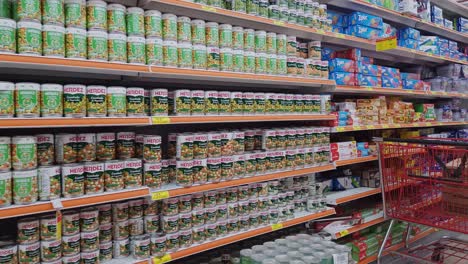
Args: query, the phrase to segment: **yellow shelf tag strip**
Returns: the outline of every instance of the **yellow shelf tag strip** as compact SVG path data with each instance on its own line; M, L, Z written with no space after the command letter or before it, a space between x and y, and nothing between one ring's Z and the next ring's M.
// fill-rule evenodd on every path
M336 127L336 131L338 132L342 132L346 130L345 129L344 127Z
M375 126L373 125L367 125L366 128L369 129L375 129Z
M152 122L153 126L155 124L169 124L170 122L170 118L168 117L155 116L153 117L152 118Z
M388 129L389 127L389 125L385 124L380 125L382 126L382 128Z
M151 197L153 201L155 201L169 198L170 196L169 192L167 191L159 191L151 193Z
M160 264L169 262L173 259L172 258L170 254L167 254L161 257L154 257L153 260L153 264Z
M376 41L376 51L383 51L387 50L394 49L397 47L397 40L395 36L394 38L379 40Z
M320 34L325 34L325 31L321 29L317 29L316 32Z
M275 231L283 228L283 224L282 223L279 223L271 225L272 231Z
M275 20L274 19L273 24L279 26L284 26L285 24L285 22L283 21Z
M206 11L213 12L217 12L215 8L214 7L206 6L202 6L202 9Z
M340 237L343 237L349 234L349 231L347 230L343 230L339 232Z

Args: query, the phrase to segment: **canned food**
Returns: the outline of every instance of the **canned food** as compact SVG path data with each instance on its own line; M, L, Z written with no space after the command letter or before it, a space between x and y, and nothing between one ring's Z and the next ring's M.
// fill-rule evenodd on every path
M162 228L163 232L168 233L173 233L178 232L179 228L179 215L175 215L173 216L162 216L161 223L162 221Z
M159 201L152 201L150 198L146 197L148 198L144 199L143 209L144 213L145 216L156 215L160 213L160 205Z
M129 217L132 218L139 218L143 217L143 199L137 199L129 201Z
M206 208L205 211L205 223L207 224L211 224L216 223L217 217L217 209L215 205L214 207L210 208Z
M81 263L92 264L99 264L99 249L94 251L88 252L83 252L80 254L81 258Z
M129 256L130 254L130 245L129 240L127 237L126 239L116 240L113 241L113 258L124 258Z
M209 22L205 24L205 28L206 44L208 46L213 46L218 47L219 45L219 27L218 23L214 22Z
M50 165L54 163L54 151L55 153L54 144L54 136L51 134L39 134L41 135L36 135L38 163L42 166ZM2 137L0 140L0 152L4 154L3 156L5 161L0 161L0 163L4 164L6 168L10 168L10 138L6 137ZM6 144L8 141L8 145Z
M63 236L62 239L62 252L63 256L73 256L78 253L80 252L80 234L76 234L76 235L67 236Z
M167 237L167 242L166 240L167 248L167 252L176 252L179 248L179 234L177 231L176 233L168 234Z
M39 199L44 201L56 199L60 198L61 192L61 187L60 189L61 181L61 170L60 166L45 166L43 167L39 167L38 171Z
M81 256L78 252L78 254L71 256L63 256L62 261L63 264L80 264L81 262Z
M93 161L96 159L96 135L93 133L88 133L84 134L78 134L76 137L76 141L74 146L77 156L76 161L78 162Z
M42 84L41 87L40 100L41 104L40 109L41 107L41 117L58 117L63 115L63 86L58 84Z
M55 138L55 159L57 163L72 163L77 161L77 149L76 147L77 143L77 139L78 139L76 134L58 134Z
M129 220L124 220L122 221L113 223L113 235L114 241L117 240L125 239L129 237Z
M144 135L143 150L143 160L146 162L157 162L161 161L161 138L160 136L152 135Z
M145 115L151 115L150 112L150 90L144 90L144 111Z
M162 35L164 40L177 40L177 19L176 15L172 14L163 14L162 17Z
M17 23L17 32L18 44L17 42L18 47L17 49L19 54L42 55L42 25L39 23L31 21L21 21ZM40 11L38 14L40 15Z
M154 89L152 90L151 91L151 113L153 116L162 115L167 115L168 113L168 93L167 89Z
M221 167L222 161L221 163L221 158L208 158L207 161L207 182L219 182L222 178L222 172Z
M144 219L144 229L145 233L155 233L160 231L160 216L158 215L153 215L151 216L145 216Z
M243 102L243 111L245 115L253 115L255 111L254 104L255 106L255 94L250 92L245 92L242 94Z
M121 221L128 220L129 214L129 207L128 202L120 202L122 203L118 203L112 204L112 218L114 221L115 222Z
M146 41L144 37L134 36L130 36L128 37L127 38L127 61L128 63L139 64L146 64Z
M4 188L0 189L0 207L8 206L11 205L12 201L12 176L11 172L0 172L0 186L4 186Z
M166 254L167 248L167 240L166 235L164 235L152 234L150 239L151 243L151 255L158 257L160 257Z
M107 3L103 1L99 0L93 0L87 2L86 10L87 18L87 30L94 29L106 30L108 29L107 24L108 21L107 16Z
M143 234L144 230L143 218L139 217L141 218L137 218L129 219L128 221L129 231L129 235L134 236Z
M127 35L130 36L144 36L145 32L144 15L144 10L138 7L131 7L127 9L126 15Z
M109 223L105 224L100 224L99 229L99 239L100 243L112 242L112 238L113 232L112 227L112 223Z
M213 47L209 46L211 47L207 47L207 69L210 70L219 70L220 68L220 49L217 47Z
M41 257L40 250L40 243L38 242L33 242L35 243L26 244L22 244L18 245L18 263L21 263L36 264L40 263L40 255Z
M40 237L40 223L38 219L34 218L30 217L32 218L25 218L18 221L17 226L17 242L21 245L29 244L34 243L39 241Z
M193 242L192 233L192 229L188 229L190 230L184 230L179 232L179 242L180 248L184 248L189 247L191 246Z
M224 47L228 48L230 48L232 47L233 39L233 29L232 25L228 24L223 24L219 25L219 45L222 49Z
M164 66L177 67L178 62L177 43L176 41L164 40L163 43L163 64Z
M156 37L160 38L163 36L162 31L162 19L161 12L160 12L156 10L148 10L144 12L145 31L146 37Z
M97 141L96 146L96 156L97 160L102 161L115 159L116 155L115 139L115 134L113 133L97 133L96 136Z
M86 91L86 104L87 112L88 116L93 117L102 117L107 115L107 104L106 100L107 88L104 86L99 86L89 85L91 86L87 86Z
M183 68L192 68L193 63L192 54L192 45L189 43L178 43L177 49L178 55L178 67Z
M39 93L40 95L40 85L36 83L16 83L15 88L15 111L16 117L39 117L40 98Z
M75 163L73 164L66 164L62 166L62 194L64 198L76 197L84 195L84 165Z
M62 242L58 240L55 240L51 241L42 241L40 242L41 252L41 261L44 262L53 261L61 258L62 254L61 243Z
M110 62L115 62L126 63L127 61L127 37L125 34L119 33L110 33L108 36L108 58Z
M69 211L62 214L62 233L64 237L66 236L70 236L78 234L80 231L80 217L78 212L74 211Z
M205 115L218 115L219 111L219 103L218 92L216 91L205 91Z
M125 116L127 111L126 106L126 88L122 87L108 87L107 90L107 107L108 115L111 116Z
M80 227L82 232L86 232L95 231L99 228L99 212L97 208L87 208L89 209L85 209L80 212Z
M205 225L205 239L208 240L212 240L216 239L217 235L217 224L209 224Z
M60 57L65 57L65 29L63 26L49 25L43 25L42 29L43 45L43 56Z
M125 186L124 181L124 177L125 161L112 160L110 161L106 161L104 165L104 183L106 191L113 191L120 190L124 189Z
M206 35L205 25L205 21L197 19L190 21L191 25L191 28L192 44L200 44L204 45L206 44L205 33Z
M4 37L0 42L0 52L9 53L16 53L16 29L17 25L15 21L11 19L5 18L0 18L0 34Z
M144 114L144 90L143 88L133 87L128 87L126 91L126 101L127 115L130 116L143 116Z
M18 205L25 204L29 204L37 201L38 197L38 179L37 170L33 170L21 171L13 171L12 175L13 179L13 202Z
M204 115L205 108L204 95L204 91L200 90L192 90L191 92L190 90L191 106L191 114L194 115Z
M162 168L161 163L146 163L145 161L144 166L144 184L150 188L151 189L156 189L161 188L162 184L162 180L161 173Z
M106 262L112 260L113 246L113 244L111 240L110 242L100 243L99 248L99 259L100 263Z
M146 39L146 44L145 48L146 52L146 64L151 65L163 65L163 43L162 39L158 38L151 37Z
M64 116L69 117L82 117L86 116L86 85L70 84L64 86L63 92L64 110Z
M69 27L73 26L81 28L85 28L86 26L86 1L84 0L66 0L65 3L65 26Z
M0 117L12 118L14 116L15 110L15 103L14 96L15 84L10 82L0 82L0 99L2 103L2 106L0 110ZM0 20L0 34L1 32L1 18ZM0 53L1 51L1 45L0 47Z
M192 213L190 212L188 213L184 213L179 215L179 230L190 230L192 227Z
M178 205L179 199L177 198L171 198L163 200L162 205L162 211L163 215L167 216L171 216L179 214L178 213Z
M177 163L176 181L177 185L183 186L186 187L193 185L193 168L192 170L193 163L192 161L188 161L178 160Z
M135 155L135 133L133 132L118 132L117 135L117 155L119 159L126 159L133 158Z
M101 30L89 30L87 33L87 57L89 60L104 61L108 61L108 34L105 32Z
M125 21L126 7L122 5L118 4L111 4L107 5L107 28L109 33L120 33L125 34L126 32L126 25Z
M207 49L205 45L202 45L194 44L192 48L192 52L193 68L196 69L207 69Z
M149 258L150 254L150 236L148 235L141 235L139 236L135 236L131 238L130 245L130 251L134 259L145 259Z

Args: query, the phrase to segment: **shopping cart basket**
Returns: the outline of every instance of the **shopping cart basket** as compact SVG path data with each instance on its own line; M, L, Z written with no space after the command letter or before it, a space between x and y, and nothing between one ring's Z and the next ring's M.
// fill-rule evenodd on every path
M445 139L421 138L419 139L392 139L378 140L384 209L386 217L392 219L389 230L390 230L394 220L400 220L453 231L468 234L468 141L460 139ZM409 224L406 237L409 238L411 224ZM379 252L379 260L383 250L383 246ZM388 231L383 244L385 244L389 232ZM468 257L463 261L468 264ZM433 263L445 263L439 261Z

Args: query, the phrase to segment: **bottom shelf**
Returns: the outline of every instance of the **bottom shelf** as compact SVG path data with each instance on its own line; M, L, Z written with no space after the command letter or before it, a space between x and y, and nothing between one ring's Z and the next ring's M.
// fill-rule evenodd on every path
M276 224L261 227L242 232L235 233L218 239L201 244L178 250L178 251L168 254L160 258L152 258L152 263L155 264L166 263L174 260L179 259L206 251L229 244L271 232L284 228L296 225L317 219L333 215L335 214L335 210L332 208L327 209L329 210L317 213L312 213L304 212L295 214L295 218ZM139 260L129 259L126 261L122 261L122 259L118 259L118 263L148 264L149 260ZM113 260L109 263L112 264Z
M429 229L418 234L414 236L410 239L410 243L416 242L416 241L421 239L437 231L436 229L432 228ZM383 256L388 255L391 251L395 251L400 249L404 247L406 242L402 242L385 249L382 255ZM358 262L358 264L367 264L373 262L377 260L377 255L373 255L364 259L363 260Z

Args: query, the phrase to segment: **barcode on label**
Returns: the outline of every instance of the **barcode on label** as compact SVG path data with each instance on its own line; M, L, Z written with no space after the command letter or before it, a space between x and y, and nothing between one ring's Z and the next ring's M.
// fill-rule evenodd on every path
M348 264L348 254L346 253L341 253L339 254L333 254L333 256L334 264Z

